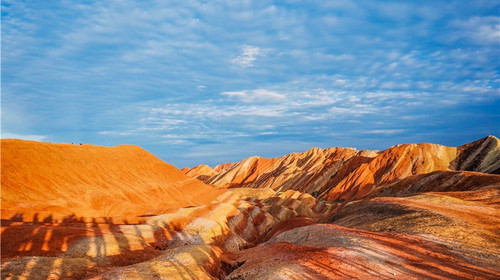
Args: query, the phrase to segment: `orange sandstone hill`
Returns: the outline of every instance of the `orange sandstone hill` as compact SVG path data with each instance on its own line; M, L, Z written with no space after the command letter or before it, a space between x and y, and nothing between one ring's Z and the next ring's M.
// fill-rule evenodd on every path
M34 218L39 220L74 215L80 217L100 217L137 216L164 213L181 207L201 205L208 203L223 192L185 175L175 167L160 160L150 153L137 146L129 146L105 147L90 145L56 144L19 140L1 139L1 186L2 218L17 215L18 219L29 220Z
M345 201L362 198L370 193L376 187L418 174L424 174L435 171L450 171L461 170L500 174L500 140L492 135L474 142L458 147L450 147L429 143L397 145L381 152L365 150L361 151L351 148L332 148L324 149L314 148L302 153L293 153L280 158L267 159L258 157L251 157L238 163L224 164L225 168L204 166L191 169L185 168L184 172L209 184L226 188L242 187L253 188L270 188L276 191L282 191L291 189L312 194L313 196L331 201Z

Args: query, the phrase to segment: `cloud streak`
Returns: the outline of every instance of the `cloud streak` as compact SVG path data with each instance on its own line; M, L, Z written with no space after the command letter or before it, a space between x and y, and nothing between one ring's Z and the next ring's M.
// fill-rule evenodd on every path
M221 95L232 98L236 98L241 100L245 102L252 102L261 101L270 102L283 101L287 97L283 94L263 89L257 89L255 90L238 91L222 92Z
M254 62L258 57L263 55L263 54L260 48L253 46L243 46L241 50L241 54L238 56L231 60L231 63L243 68L252 67L254 66Z

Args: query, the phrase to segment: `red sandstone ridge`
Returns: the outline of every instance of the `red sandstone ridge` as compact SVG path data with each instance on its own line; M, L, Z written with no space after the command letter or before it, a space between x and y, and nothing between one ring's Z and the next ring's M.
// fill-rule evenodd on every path
M395 181L412 175L431 172L438 170L449 170L450 162L456 157L456 148L424 143L425 144L411 144L399 145L388 149L379 154L368 163L362 164L355 170L342 179L337 185L333 187L325 197L330 201L359 199L368 194L373 186Z
M273 164L276 162L277 158L273 158L271 159L254 156L246 159L239 163L234 165L234 166L222 174L215 175L206 181L207 183L212 184L223 187L245 187L249 185L254 184L257 179L261 178L266 176L265 172L270 169L272 169ZM225 170L225 167L220 170Z
M419 174L424 174L435 171L450 171L457 170L476 171L496 174L500 173L500 141L495 136L489 136L472 143L457 147L448 147L440 145L426 143L397 145L379 153L375 151L360 151L350 148L334 148L324 149L314 148L302 153L293 153L280 158L266 159L253 157L236 164L229 164L223 169L212 169L207 166L190 169L186 169L187 174L191 174L207 183L222 187L270 188L276 191L291 189L312 194L316 197L333 201L345 201L362 198L370 193L375 187L394 182L407 177Z
M193 177L201 181L205 181L209 178L218 174L219 173L210 167L211 166L205 165L199 165L191 169L187 168L180 169L182 170L181 171L185 172L186 175Z
M15 214L22 215L24 220L30 220L37 214L37 219L42 220L49 216L53 218L71 215L82 217L106 217L151 215L173 210L181 207L207 204L223 192L215 189L185 175L175 167L164 162L148 152L136 146L103 147L90 145L55 144L32 141L1 139L2 218L6 218Z
M206 173L200 172L207 169L203 166L197 166L192 169L185 169L186 174L191 175L202 180L206 183L225 188L238 187L263 188L270 188L276 191L284 191L290 189L311 193L320 193L328 190L330 181L335 179L334 176L338 173L342 174L350 170L367 161L377 154L377 152L371 151L358 151L352 148L332 148L326 149L314 148L302 153L293 153L280 158L274 158L270 159L259 157L252 157L237 163L219 165ZM209 175L216 171L218 175Z

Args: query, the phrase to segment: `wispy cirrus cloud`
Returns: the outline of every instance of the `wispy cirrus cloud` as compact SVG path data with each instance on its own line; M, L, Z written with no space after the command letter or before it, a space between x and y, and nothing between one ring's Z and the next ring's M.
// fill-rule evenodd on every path
M241 54L236 57L232 59L231 60L231 64L232 63L243 68L252 67L254 66L254 62L258 57L263 55L263 53L260 48L253 46L246 46L248 45L241 47Z
M406 131L405 129L375 129L373 130L369 130L361 132L361 133L368 134L378 134L389 135L400 134Z
M477 16L464 19L457 19L451 22L451 26L457 30L455 32L451 32L450 37L454 41L462 39L465 39L474 44L486 45L491 44L498 44L500 41L500 16Z
M272 91L264 89L255 89L257 90L236 91L222 92L221 95L226 96L232 98L236 98L246 102L264 101L268 102L281 101L286 99L286 95Z

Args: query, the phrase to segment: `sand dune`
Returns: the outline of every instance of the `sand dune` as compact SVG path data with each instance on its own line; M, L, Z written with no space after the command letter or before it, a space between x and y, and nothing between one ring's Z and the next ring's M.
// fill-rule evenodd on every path
M182 207L206 204L223 192L215 189L185 175L175 167L160 160L150 153L136 146L103 147L90 145L56 144L31 141L2 139L1 143L2 181L2 216L23 215L23 220L30 220L37 214L37 220L43 220L50 216L56 218L73 214L79 217L102 217L135 216L159 214Z

